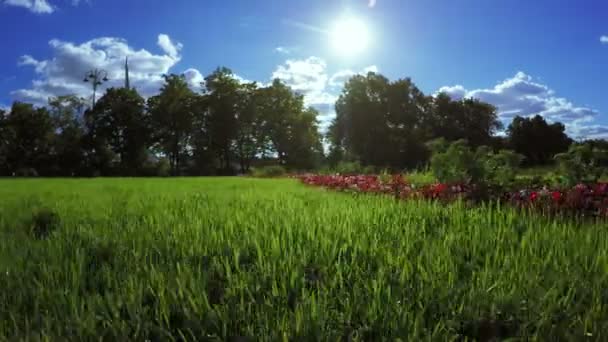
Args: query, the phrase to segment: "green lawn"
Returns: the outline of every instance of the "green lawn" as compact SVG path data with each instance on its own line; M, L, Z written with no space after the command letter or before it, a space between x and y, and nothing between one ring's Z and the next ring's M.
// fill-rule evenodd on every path
M0 340L155 340L349 340L374 340L441 341L459 338L459 334L477 338L518 336L532 340L608 340L608 232L600 225L552 222L503 209L450 207L418 202L398 202L386 197L335 193L306 187L292 180L264 180L240 178L189 178L181 179L10 180L0 180ZM30 233L33 214L42 208L54 211L60 219L55 232L43 240Z

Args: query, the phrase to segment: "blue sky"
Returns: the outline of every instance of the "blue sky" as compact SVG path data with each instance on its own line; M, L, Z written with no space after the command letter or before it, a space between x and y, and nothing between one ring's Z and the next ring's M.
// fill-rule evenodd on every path
M133 84L145 95L153 94L160 86L163 72L185 73L195 89L203 76L221 65L229 67L241 78L265 83L278 76L294 88L306 94L307 102L322 111L320 119L326 123L333 115L332 106L344 80L354 73L376 70L393 79L410 76L424 92L431 94L441 89L456 97L476 97L496 105L505 123L515 115L543 114L548 120L566 122L570 135L608 138L608 1L522 0L428 0L423 1L401 0L271 0L265 1L235 0L0 0L0 40L3 44L0 60L0 106L9 106L15 99L44 104L49 96L73 93L87 97L90 91L82 80L85 71L97 66L110 72L111 85L121 84L124 55L130 55ZM356 17L368 27L371 42L363 53L347 56L334 53L327 32L341 17Z

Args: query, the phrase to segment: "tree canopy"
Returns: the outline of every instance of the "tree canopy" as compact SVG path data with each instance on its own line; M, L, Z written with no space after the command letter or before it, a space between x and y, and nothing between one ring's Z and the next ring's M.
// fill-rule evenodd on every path
M306 105L305 97L278 79L263 87L254 82L243 82L228 68L220 67L206 76L199 87L193 87L183 75L166 75L158 94L145 99L133 88L109 88L91 109L83 100L73 95L50 98L47 106L38 108L30 104L15 102L9 112L0 111L0 175L89 176L204 175L246 173L260 163L273 163L290 170L311 170L324 165L335 166L339 163L350 163L376 169L384 168L395 171L429 166L432 150L428 142L441 138L446 143L461 141L474 150L486 146L496 153L509 147L524 156L527 166L554 162L554 155L567 151L572 142L561 123L549 123L542 117L515 117L506 130L506 136L496 135L504 128L495 107L476 99L454 100L444 93L425 95L409 77L392 81L379 73L352 76L346 83L335 105L336 115L325 132L319 131L318 110ZM605 140L590 141L595 146L606 146Z
M409 78L392 82L382 75L371 72L364 76L358 75L353 77L346 84L336 104L337 118L332 122L328 136L331 142L332 158L354 159L364 165L371 165L397 169L410 168L423 165L428 161L430 151L426 148L425 143L430 140L441 137L449 141L464 139L474 147L491 143L493 134L501 127L495 108L489 104L471 99L455 101L445 94L440 94L434 97L425 95Z

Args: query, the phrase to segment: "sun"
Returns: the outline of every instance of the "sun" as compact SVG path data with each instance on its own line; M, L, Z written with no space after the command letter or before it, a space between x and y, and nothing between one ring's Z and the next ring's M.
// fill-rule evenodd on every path
M330 32L331 44L336 53L345 56L354 56L363 52L367 49L370 41L369 29L365 23L357 18L353 17L347 17L337 20Z

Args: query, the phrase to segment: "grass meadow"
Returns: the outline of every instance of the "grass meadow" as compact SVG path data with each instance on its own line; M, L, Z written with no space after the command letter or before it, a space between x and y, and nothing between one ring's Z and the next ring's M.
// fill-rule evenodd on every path
M529 214L491 206L467 208L462 204L443 205L426 202L399 202L388 197L339 193L307 187L291 179L214 178L169 179L0 180L0 340L215 341L377 341L381 340L428 341L511 339L537 341L608 340L608 232L602 223L549 220Z

